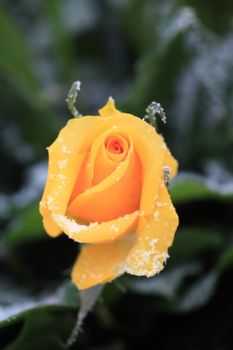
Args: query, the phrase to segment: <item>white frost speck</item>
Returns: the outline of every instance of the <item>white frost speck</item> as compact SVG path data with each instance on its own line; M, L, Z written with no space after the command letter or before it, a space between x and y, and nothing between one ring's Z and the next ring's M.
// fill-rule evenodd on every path
M156 204L158 207L164 207L168 205L166 202L161 202L157 201Z
M67 165L68 160L66 159L62 160L58 160L58 166L60 170L66 167Z
M50 196L48 196L47 201L48 208L54 201L54 199Z
M120 230L120 228L114 224L113 223L110 227L110 230L116 232L117 234Z
M46 203L44 201L40 201L40 203L39 203L41 207L42 208L46 208Z
M150 247L153 247L157 244L158 240L159 239L152 239L149 244Z
M156 221L160 220L159 219L159 211L155 211L153 215Z
M64 229L63 230L68 236L76 241L78 241L75 236L76 235L80 232L83 231L85 231L93 227L99 226L98 225L98 223L92 223L88 225L82 225L78 224L75 220L70 219L67 217L63 215L57 214L53 214L52 216L54 220L60 228Z
M66 145L62 145L62 152L66 154L69 154L71 152L68 146Z

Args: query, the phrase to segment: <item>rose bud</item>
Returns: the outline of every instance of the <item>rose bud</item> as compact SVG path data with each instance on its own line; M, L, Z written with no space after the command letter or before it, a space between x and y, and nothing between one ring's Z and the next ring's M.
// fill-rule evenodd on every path
M72 270L72 280L80 290L110 281L126 272L134 275L151 277L161 271L168 256L168 248L171 246L178 223L178 217L171 201L164 179L164 167L169 168L171 178L175 176L177 169L177 162L172 156L166 145L162 136L158 134L154 128L143 120L136 116L118 111L115 107L114 101L110 98L107 103L99 112L99 116L86 116L69 120L67 124L60 132L53 144L48 148L49 158L48 176L43 196L40 205L40 212L42 216L45 229L50 236L55 237L63 233L75 241L83 244L79 255Z

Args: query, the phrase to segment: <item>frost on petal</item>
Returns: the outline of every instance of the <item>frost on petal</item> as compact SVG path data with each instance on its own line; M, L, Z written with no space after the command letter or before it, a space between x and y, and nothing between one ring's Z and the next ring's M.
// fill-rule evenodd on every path
M127 257L134 243L135 235L130 235L124 238L110 243L100 244L86 245L82 247L81 252L77 259L74 265L72 272L72 280L74 284L76 284L79 289L84 289L89 288L97 284L102 284L108 282L124 273L124 265Z
M169 205L157 207L152 215L145 217L141 216L138 228L138 240L127 258L126 267L126 272L135 275L151 277L162 270L168 256L168 248L171 246L178 223L178 218L174 208L171 203L169 195L165 186L162 184L159 194L159 203L166 203Z
M95 222L88 225L79 224L74 220L62 215L53 215L53 218L56 223L64 232L67 236L75 241L82 243L101 243L118 239L130 232L136 226L136 222L138 215L138 211L126 215L117 219L105 222L99 223Z
M40 206L40 212L43 217L43 221L45 229L50 236L57 236L61 231L58 226L54 221L51 215L54 213L64 214L78 173L86 153L83 150L88 148L90 141L88 137L101 123L101 119L93 117L85 117L87 118L75 119L71 119L67 124L60 132L57 138L52 145L48 148L49 154L49 164L47 180Z

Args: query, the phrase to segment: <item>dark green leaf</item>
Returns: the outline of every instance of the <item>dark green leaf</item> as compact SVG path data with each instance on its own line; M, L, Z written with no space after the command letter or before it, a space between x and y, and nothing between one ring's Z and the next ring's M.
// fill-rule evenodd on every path
M144 295L150 295L161 296L167 298L174 298L176 295L183 282L186 277L196 275L200 270L200 265L196 264L188 264L174 267L169 271L164 271L160 273L160 275L153 278L148 279L140 278L133 278L126 281L126 285L129 289L136 293Z
M217 248L221 243L223 239L220 233L209 229L198 227L182 227L177 231L173 245L170 249L169 253L171 257L172 261L183 261L186 259L190 259L195 257L206 251Z
M3 9L0 9L0 39L1 43L0 60L0 73L7 76L5 77L10 81L12 86L20 93L22 97L27 99L27 102L35 108L41 104L40 91L40 85L37 77L32 68L32 61L28 51L28 48L22 33L15 23L7 14Z
M72 328L74 322L74 318L72 314L67 312L65 313L60 310L47 310L44 308L34 310L29 314L24 322L23 328L16 340L10 343L11 344L3 349L6 350L41 350L39 349L48 350L57 350L64 349L63 345L69 333Z
M183 311L187 312L201 307L207 303L213 295L215 291L219 276L218 271L214 270L200 278L190 286L178 300L175 304L174 308L179 311Z
M69 283L65 283L53 291L41 293L40 295L36 296L31 295L28 291L13 284L9 284L5 281L1 281L0 290L0 326L8 325L13 322L20 318L21 319L27 317L27 315L31 313L32 310L37 309L42 309L44 310L48 308L58 309L62 307L69 308L77 308L79 304L79 294L77 288Z
M178 178L171 183L170 193L175 203L179 204L197 200L210 199L233 200L233 183L221 184L216 181L212 180L213 179L203 177L192 174L181 174Z
M227 270L231 268L232 268L233 264L233 245L231 245L224 251L220 257L218 262L218 266L221 271Z
M48 1L44 1L45 6L47 11L46 12L49 20L49 24L51 28L51 32L53 39L52 43L54 46L56 53L55 57L58 63L59 68L59 72L63 81L67 81L70 85L73 79L75 81L74 75L73 56L72 47L70 43L68 32L65 21L64 13L65 7L63 2L59 0L52 0Z
M24 210L18 214L11 224L11 228L6 230L3 235L3 241L5 245L9 246L14 246L35 240L40 239L46 238L43 227L42 223L42 219L39 213L39 209L38 204L34 204Z

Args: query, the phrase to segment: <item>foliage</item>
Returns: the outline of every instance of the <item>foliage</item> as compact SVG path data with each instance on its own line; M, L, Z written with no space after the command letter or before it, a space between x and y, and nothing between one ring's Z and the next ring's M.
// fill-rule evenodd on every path
M148 279L125 276L105 288L102 299L87 320L77 345L79 349L120 349L149 348L151 341L155 347L191 350L202 349L232 349L233 343L231 328L233 306L231 276L233 268L233 236L232 221L233 199L233 82L233 31L232 26L233 6L231 1L156 0L91 0L25 1L2 0L0 7L0 101L0 155L2 161L0 191L0 348L5 350L62 349L75 321L79 302L79 293L68 281L70 268L77 254L78 246L62 237L55 240L49 239L44 233L37 207L46 174L46 148L69 117L64 100L72 81L79 79L82 83L78 108L82 114L95 112L110 96L114 96L120 108L141 116L145 115L145 109L152 100L160 102L166 111L167 124L157 126L180 163L180 174L169 188L180 218L180 224L166 269L154 278Z

